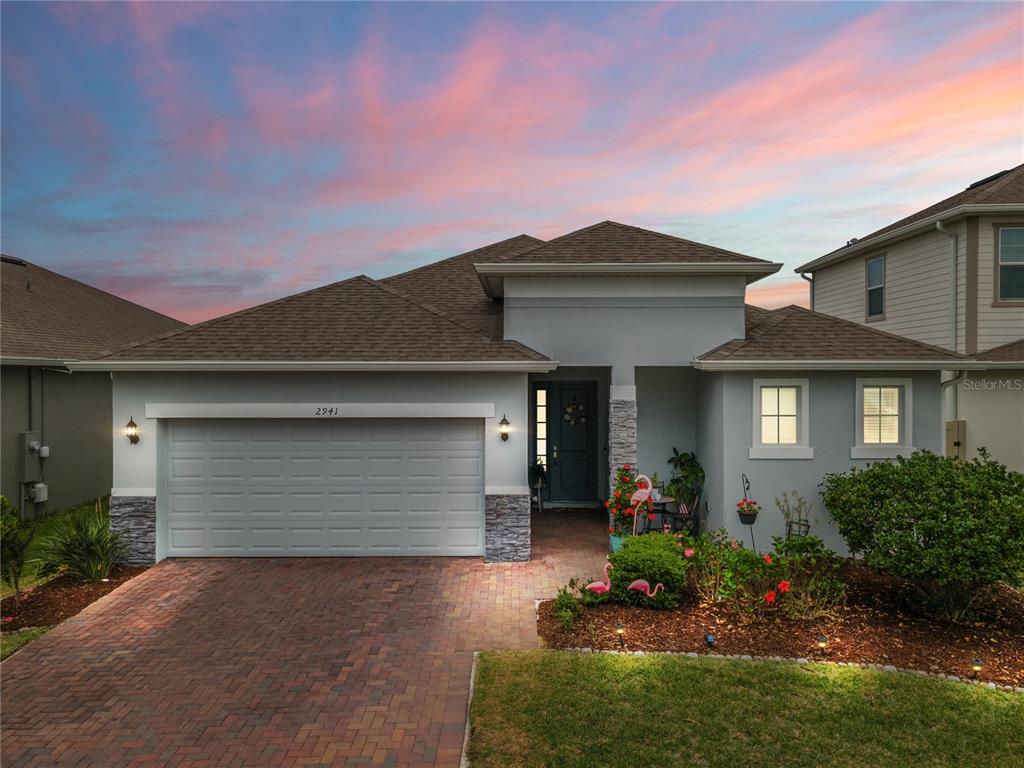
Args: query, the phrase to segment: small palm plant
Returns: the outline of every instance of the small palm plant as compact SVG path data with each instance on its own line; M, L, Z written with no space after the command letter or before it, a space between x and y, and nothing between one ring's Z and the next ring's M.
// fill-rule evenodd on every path
M92 513L74 516L64 521L47 537L41 542L39 556L41 563L40 572L44 574L55 573L65 573L81 581L94 582L109 578L111 571L128 553L128 545L120 534L110 530L107 517L98 506Z

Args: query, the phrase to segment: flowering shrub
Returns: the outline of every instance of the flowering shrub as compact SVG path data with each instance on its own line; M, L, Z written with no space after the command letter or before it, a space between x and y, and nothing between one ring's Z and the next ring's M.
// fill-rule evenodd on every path
M844 587L837 577L838 560L817 537L809 536L787 540L775 538L775 552L760 554L745 548L723 529L693 538L677 537L683 558L688 550L693 552L690 571L691 582L702 600L724 602L738 611L760 615L772 610L781 610L793 617L811 618L826 612L844 598Z
M631 535L634 530L634 520L636 514L653 515L653 506L649 499L641 504L639 509L633 509L630 500L634 493L642 488L637 483L635 469L629 464L625 464L617 470L611 496L605 503L610 515L610 532L619 535Z
M919 450L908 458L872 464L865 469L826 475L821 485L824 504L853 552L862 553L867 564L876 570L904 578L919 589L923 609L956 619L963 618L982 589L999 581L1014 581L1024 570L1024 474L1007 469L984 453L970 462Z

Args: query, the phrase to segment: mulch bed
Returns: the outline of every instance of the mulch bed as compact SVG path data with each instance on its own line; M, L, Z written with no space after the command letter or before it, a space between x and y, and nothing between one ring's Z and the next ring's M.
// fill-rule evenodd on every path
M1 629L6 632L29 627L53 626L76 614L95 601L125 582L145 571L146 567L119 566L113 570L107 582L83 583L68 576L60 576L23 593L21 608L16 610L13 597L4 597L0 603L0 613L4 618L13 617L13 621L3 621Z
M788 657L822 661L872 663L978 679L1003 685L1024 686L1024 594L1004 587L995 588L979 603L974 620L959 624L921 617L906 611L905 588L896 580L882 577L857 564L848 564L842 571L847 587L847 603L818 620L793 620L780 615L759 619L735 614L723 604L698 604L693 600L666 611L610 604L589 607L569 632L562 629L552 617L552 600L539 605L538 632L549 647L618 650L616 623L623 622L626 651L708 652L703 636L709 632L717 636L713 653ZM974 674L970 665L975 656L984 660L981 672ZM829 639L825 651L818 650L816 640L821 633Z

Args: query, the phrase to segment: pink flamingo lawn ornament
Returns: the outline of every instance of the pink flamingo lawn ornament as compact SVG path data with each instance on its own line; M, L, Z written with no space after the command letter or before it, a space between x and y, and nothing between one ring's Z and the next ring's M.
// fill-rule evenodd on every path
M638 489L630 496L630 503L634 510L634 515L633 534L636 535L637 520L639 516L639 507L644 503L649 500L653 492L653 487L650 478L642 474L636 475L636 482ZM640 486L642 480L644 485Z
M627 588L630 590L642 592L648 598L654 597L658 591L664 589L664 585L661 583L656 584L652 592L649 582L642 579L638 579L631 583Z
M611 587L608 571L614 567L609 561L605 566L604 571L605 577L604 581L596 581L586 585L585 589L593 593L600 594L607 593Z

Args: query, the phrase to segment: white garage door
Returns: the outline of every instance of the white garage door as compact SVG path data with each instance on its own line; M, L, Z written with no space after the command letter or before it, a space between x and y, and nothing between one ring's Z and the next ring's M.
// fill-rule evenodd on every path
M332 420L166 420L160 511L168 556L366 556L389 555L479 555L483 553L484 464L481 419L340 419Z

